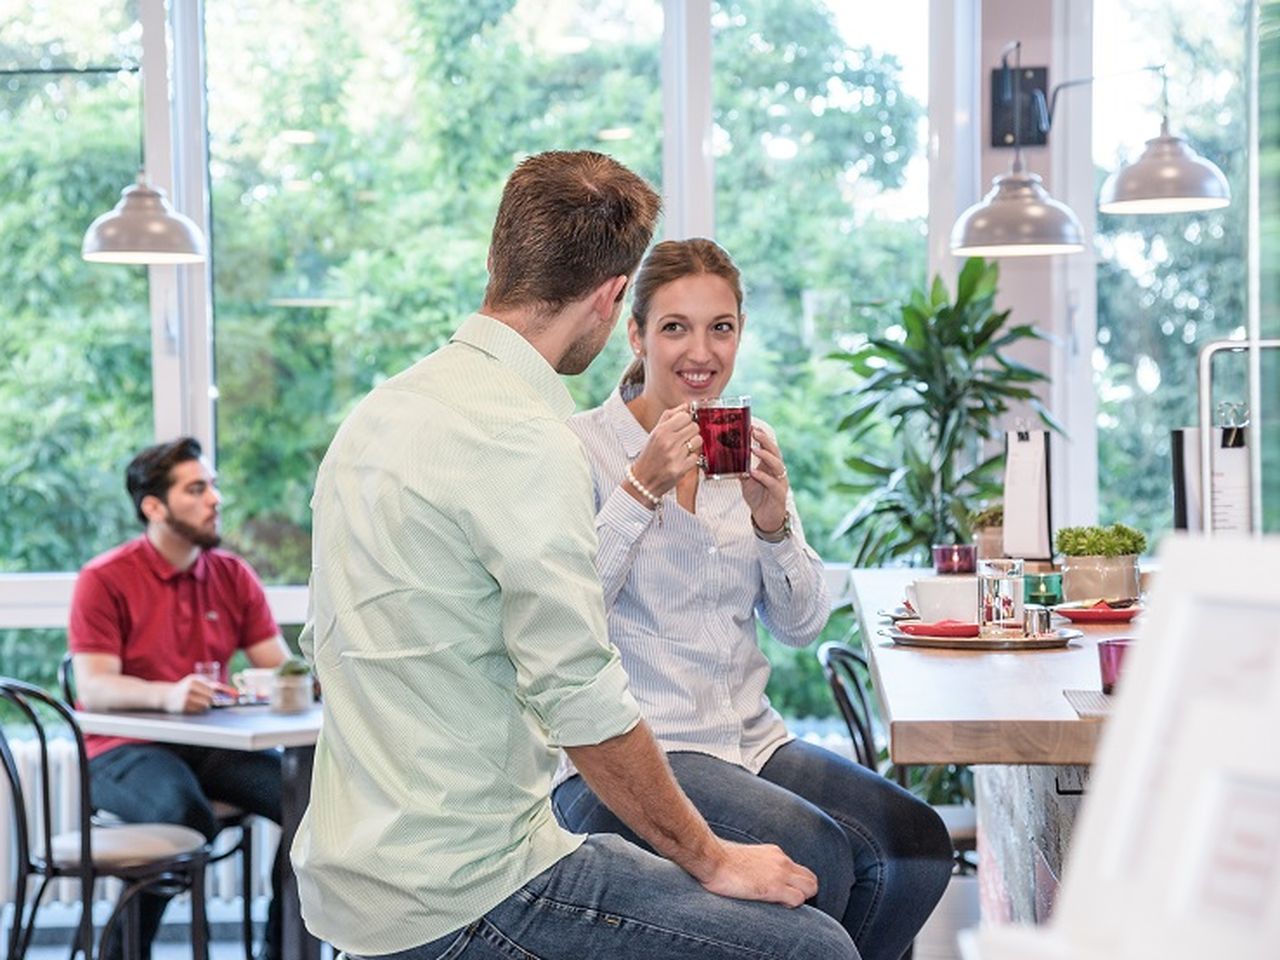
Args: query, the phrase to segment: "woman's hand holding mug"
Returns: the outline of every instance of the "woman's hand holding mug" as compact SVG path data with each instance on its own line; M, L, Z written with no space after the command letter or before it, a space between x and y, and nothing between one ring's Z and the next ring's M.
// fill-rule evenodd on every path
M699 431L686 403L663 412L654 427L644 448L632 465L632 471L638 481L658 498L676 486L682 476L698 466L702 443Z

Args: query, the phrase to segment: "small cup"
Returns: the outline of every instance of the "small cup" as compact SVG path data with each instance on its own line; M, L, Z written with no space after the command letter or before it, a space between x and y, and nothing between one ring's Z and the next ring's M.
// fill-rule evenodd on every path
M751 416L749 395L696 401L692 405L692 415L698 426L701 439L705 477L713 479L749 476L751 452Z
M1048 635L1052 632L1051 621L1051 612L1047 606L1027 602L1024 606L1024 615L1023 619L1025 636L1031 637Z
M975 544L935 545L931 547L936 574L971 574L976 570L977 548Z
M1113 638L1099 641L1097 645L1103 693L1108 695L1112 694L1121 672L1125 652L1133 642L1133 638Z
M1024 574L1024 598L1027 603L1048 606L1052 606L1063 602L1063 585L1061 572L1040 572Z

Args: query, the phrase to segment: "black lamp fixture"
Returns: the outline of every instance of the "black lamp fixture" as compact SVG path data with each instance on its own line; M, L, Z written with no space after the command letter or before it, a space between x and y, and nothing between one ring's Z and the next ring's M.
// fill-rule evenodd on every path
M950 248L953 255L1005 257L1076 253L1084 249L1083 230L1077 218L1068 206L1054 199L1044 187L1040 177L1026 169L1022 155L1021 122L1021 41L1014 41L1001 50L1002 85L1011 87L1014 109L1014 158L1008 173L993 178L991 189L982 201L969 207L958 218L951 232ZM1015 65L1009 68L1008 56L1014 53ZM1011 68L1012 84L1005 84Z
M1110 214L1159 214L1193 212L1222 208L1230 204L1230 190L1225 176L1215 164L1198 154L1185 140L1170 134L1168 118L1168 78L1164 64L1143 67L1134 72L1152 71L1161 74L1161 135L1148 141L1140 159L1113 172L1104 183L1099 196L1099 211ZM1071 250L1058 247L1043 238L1071 234L1059 215L1064 211L1080 236L1079 223L1069 208L1027 187L1016 196L1005 182L1021 170L1021 68L1019 56L1013 75L1013 135L1015 158L1011 175L995 178L995 187L982 202L964 211L952 231L951 248L956 255L1019 256L1072 252L1083 248L1083 243ZM1050 130L1058 95L1065 89L1094 83L1096 76L1058 83L1047 102L1042 89L1033 90L1032 101L1040 143ZM1001 80L1008 100L1008 52L1020 53L1020 43L1016 42L1002 50ZM1046 201L1058 210L1045 210Z

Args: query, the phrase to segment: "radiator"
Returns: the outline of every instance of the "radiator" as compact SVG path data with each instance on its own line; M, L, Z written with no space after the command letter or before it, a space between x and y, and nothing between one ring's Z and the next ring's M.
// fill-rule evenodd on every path
M50 759L53 797L51 807L55 833L76 830L78 775L75 747L70 738L50 741ZM39 777L39 750L36 742L11 739L10 744L26 793L28 822L33 838L39 836L41 812L38 793ZM0 880L0 907L13 902L13 874L16 852L14 840L15 824L11 808L13 799L6 781L0 781L0 864L4 867ZM255 898L269 894L272 862L280 831L271 821L253 818L254 861L253 894ZM210 866L206 881L207 898L211 900L238 901L241 894L241 857L236 855ZM79 887L73 880L60 880L53 884L45 902L58 901L69 905L79 902ZM95 902L104 901L114 902L119 890L119 881L107 879L99 883L95 890ZM228 830L215 841L215 853L238 841L234 830Z

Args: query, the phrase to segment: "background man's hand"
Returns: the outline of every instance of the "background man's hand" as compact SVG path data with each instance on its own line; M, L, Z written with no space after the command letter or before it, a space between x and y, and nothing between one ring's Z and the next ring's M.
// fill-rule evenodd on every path
M222 686L209 683L205 678L192 674L171 685L165 697L164 708L166 712L178 714L185 713L199 713L208 710L212 705L215 693L219 692Z

